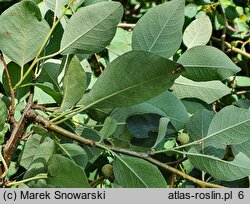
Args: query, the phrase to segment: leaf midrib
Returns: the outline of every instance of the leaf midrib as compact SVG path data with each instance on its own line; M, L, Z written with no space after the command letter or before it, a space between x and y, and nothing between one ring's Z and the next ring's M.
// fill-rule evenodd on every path
M193 156L195 156L203 158L205 158L203 157L208 158L213 160L217 160L215 161L227 164L234 166L238 168L240 168L249 169L244 167L245 166L240 166L232 162L226 161L227 160L222 160L216 157L208 155L198 154L200 153L195 153L185 152L185 154Z
M60 52L63 52L64 51L70 46L78 40L89 32L94 28L96 27L104 21L114 13L122 6L120 5L110 13L104 18L99 22L97 23L86 31L87 32L81 33L83 34L78 36L80 37L74 38L76 39L72 41L74 42L71 42L64 47L60 49Z
M204 68L211 69L209 68L220 69L225 69L232 70L236 70L235 67L231 68L233 67L218 65L207 65L199 64L201 65L197 64L192 65L194 64L187 64L189 65L181 64L186 68L194 68L192 67L197 68ZM180 61L179 63L181 63Z
M178 6L176 6L176 7L172 13L170 17L169 15L169 17L166 21L164 25L158 34L151 46L148 51L152 51L151 50L154 46L156 42L165 28L169 21L175 13L176 10L178 9L181 2L180 0L180 4L179 2Z
M202 139L200 140L205 140L212 137L217 135L225 131L227 131L231 129L241 125L245 123L250 122L250 117L242 121L228 127L224 128L223 129L213 133L209 135L208 135ZM209 129L208 132L209 134Z
M116 157L131 171L136 177L137 178L138 178L141 183L146 187L149 188L149 187L141 178L133 169L133 168L130 167L123 159L118 156Z
M152 78L149 80L144 81L140 83L136 84L132 86L130 86L124 89L114 92L114 93L101 98L99 100L95 100L95 102L93 102L88 105L87 104L85 108L88 108L107 99L108 99L123 92L125 92L131 89L133 89L137 87L152 81L154 81L158 79L162 78L162 74L161 76L158 76L154 78ZM91 93L92 89L90 92L91 95ZM92 96L90 95L90 97ZM92 97L93 99L93 96Z
M204 86L196 85L192 84L188 84L184 82L175 82L174 85L181 85L190 86L196 88L202 88L210 90L210 88L212 90L216 90L223 91L226 89L222 89L216 88L218 85L218 83L216 87L212 87L212 89L211 87L207 87L207 82L206 84L204 83ZM199 84L204 82L194 82L195 83L199 83ZM219 80L218 82L220 82Z

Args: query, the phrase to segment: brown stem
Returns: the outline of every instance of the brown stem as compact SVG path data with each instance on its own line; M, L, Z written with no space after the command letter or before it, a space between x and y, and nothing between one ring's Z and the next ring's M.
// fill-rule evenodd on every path
M29 98L23 114L22 115L20 119L12 131L11 134L10 138L9 138L4 147L4 158L6 163L9 164L11 157L15 150L18 144L21 139L26 126L26 122L25 117L27 111L30 110L33 104L32 99L33 101L33 94L32 92L29 96Z
M31 122L40 124L46 128L47 129L58 133L65 137L70 138L80 143L88 146L95 147L106 150L108 149L113 151L116 152L136 157L146 160L155 165L167 171L171 172L184 178L196 184L201 187L211 187L215 188L222 187L224 187L219 185L205 182L188 175L181 171L175 168L161 162L149 156L149 154L140 152L133 151L126 149L121 148L112 146L111 145L101 144L95 141L81 137L56 125L53 124L48 120L42 116L38 115L33 109L31 109L26 112L26 118L31 121Z
M171 178L170 184L170 188L174 188L175 181L176 177L176 174L174 173L172 173ZM177 168L178 165L173 166L176 168Z
M24 141L25 140L35 132L32 130L30 131L24 135L22 136L21 141Z
M242 90L244 91L239 91L235 93L238 95L242 95L248 93L250 93L250 90Z
M136 24L123 23L119 23L117 26L117 27L124 28L131 28L131 29L135 27Z
M250 54L249 53L238 48L233 46L229 43L225 41L224 44L230 51L240 54L248 58L250 58ZM213 37L211 38L215 41L221 42L221 39L215 38L217 37Z
M96 185L101 183L101 181L102 183L105 178L106 177L103 176L99 177L99 178L95 180L90 182L89 185L92 187Z
M15 104L15 92L13 88L11 83L11 79L9 74L7 64L4 56L3 53L0 53L2 62L3 62L4 68L6 74L7 80L8 85L10 90L11 102L9 109L9 120L10 124L14 129L14 127L16 124L16 122L14 118Z

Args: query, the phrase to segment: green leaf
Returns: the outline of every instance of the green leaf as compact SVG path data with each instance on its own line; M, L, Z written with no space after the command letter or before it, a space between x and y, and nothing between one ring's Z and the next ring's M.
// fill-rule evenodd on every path
M215 115L209 127L207 138L205 141L205 152L215 155L222 158L225 151L227 145L235 145L242 144L250 139L249 135L250 119L250 110L246 109L238 108L234 106L227 106Z
M99 2L110 1L108 0L85 0L84 5L84 6L88 6L92 4L101 3Z
M84 149L80 146L76 144L72 143L66 143L61 145L63 155L68 157L72 160L78 165L83 168L85 168L88 162L88 156Z
M30 1L22 1L12 6L8 9L4 11L0 17L0 47L3 52L11 59L22 67L25 64L34 58L50 29L49 26L45 20L43 20L38 6L34 2Z
M169 119L165 117L161 117L159 123L159 128L157 138L155 143L153 147L151 148L155 148L164 138L166 134L167 130L168 123L171 121Z
M212 34L212 25L210 20L208 16L203 16L191 22L185 30L183 36L183 41L184 43L189 49L196 46L201 45L206 45L209 41L210 38Z
M21 67L17 64L13 62L9 62L7 66L10 77L10 80L13 88L20 80L21 72ZM15 98L20 99L30 91L29 87L20 87L15 94ZM4 71L2 77L2 79L3 87L6 93L10 96L10 90L8 82L8 79L5 70ZM23 80L22 85L24 85L30 82L32 78L33 73L31 71L28 76ZM24 72L27 71L28 67L26 66L23 67Z
M44 104L58 102L56 103L61 103L62 99L62 94L57 92L53 89L53 85L48 82L43 83L45 84L35 83L30 83L25 85L35 86L34 95L34 100L37 100L39 104ZM54 99L51 99L52 98Z
M157 168L157 167L144 160L138 158L128 157L121 157L116 156L114 159L114 164L113 166L115 178L119 184L125 188L162 188L167 187L167 184L164 178L160 172Z
M122 17L123 13L123 9L122 5L118 2L103 2L95 4L79 9L71 18L66 26L61 43L61 48L62 54L86 53L92 53L99 52L102 50L110 43L114 36L116 31L116 26L119 22Z
M62 10L63 6L67 4L70 1L68 0L44 0L45 5L53 11L55 12L58 17L62 14Z
M166 58L170 57L176 52L180 45L182 40L182 29L184 22L184 12L185 0L172 0L172 1L161 4L155 7L150 9L143 17L139 19L133 31L132 42L132 46L133 50L142 50L152 52Z
M237 155L236 155L234 160L229 162L229 161L222 160L216 157L200 154L195 150L191 149L188 154L188 157L192 164L197 168L210 174L215 178L221 180L228 181L232 181L246 177L250 175L250 159L245 154L241 153Z
M178 64L172 61L149 52L141 51L131 51L121 56L110 63L102 74L98 79L89 93L85 94L78 104L89 107L93 106L105 108L109 108L133 105L149 99L157 95L171 87L174 81L180 74L182 67ZM143 63L143 69L141 68Z
M193 98L184 98L186 99L181 99L181 101L184 105L187 110L188 113L193 114L200 110L204 109L208 110L212 110L212 105L210 105L201 100Z
M186 130L190 137L192 141L195 141L203 138L207 136L208 130L211 122L215 114L214 112L204 109L203 109L196 112L187 123L186 126ZM199 146L198 147L200 151L203 148Z
M242 76L236 76L235 81L236 79L236 85L239 87L250 87L250 77Z
M164 113L165 114L160 114L163 116L169 118L171 123L174 127L176 130L180 130L184 128L185 125L189 118L187 111L185 107L180 100L176 98L176 96L172 93L168 91L167 91L153 98L146 102L145 103L149 105L148 109L152 109L152 107L154 107L158 109Z
M175 84L172 87L173 93L179 98L195 98L200 99L204 101L209 104L217 100L226 95L231 93L231 92L230 88L229 88L221 82L219 81L198 82L196 82L188 79L184 77L180 76L179 78L175 80Z
M103 141L105 139L109 138L114 132L117 126L116 120L112 119L114 118L108 117L107 117L104 122L103 127L100 131L101 141Z
M233 145L232 148L233 154L235 155L241 152L246 155L246 156L250 158L250 148L249 150L250 143L250 139L240 144Z
M45 142L49 142L51 139L44 136L39 135L37 134L33 134L33 135L29 137L25 144L24 149L21 156L20 161L20 165L26 169L28 169L32 162L39 147L41 143Z
M121 55L129 51L131 51L132 47L131 46L132 37L132 33L131 31L127 31L121 28L117 28L116 34L112 41L111 42L108 48L109 48L109 60L112 61L120 55Z
M5 123L8 117L8 111L6 106L4 102L0 99L0 132L3 130Z
M182 75L192 80L198 81L221 80L225 79L235 74L240 71L240 68L234 64L228 56L217 48L210 46L205 46L201 45L192 48L188 50L178 59L178 63L182 64L186 68L186 72Z
M186 110L183 104L171 93L167 91L150 100L145 102L141 104L116 109L111 113L111 117L115 119L119 124L116 129L113 135L114 135L115 139L120 141L118 145L126 145L122 147L127 147L128 143L131 139L131 134L126 126L126 121L129 116L136 115L143 115L152 113L157 114L160 118L160 116L165 117L170 119L170 123L168 127L170 131L171 123L177 131L183 129L185 125L189 118ZM159 125L158 120L156 125L152 127L157 132Z
M50 160L49 162L48 169L48 176L47 183L52 186L54 187L61 188L89 188L88 180L84 171L81 167L77 165L72 161L71 160L60 155L53 155Z
M75 55L71 60L65 73L63 81L63 98L61 106L59 110L57 111L64 111L69 108L75 105L81 98L85 91L87 87L87 78L86 74L83 69L78 58Z
M250 109L250 100L241 98L240 100L239 98L239 100L232 103L234 105L237 107L241 108Z
M61 93L61 89L58 82L58 77L60 73L61 60L51 59L49 60L48 60L43 64L41 72L36 80L36 83L42 84L45 86L47 86L53 88L55 92Z
M24 175L24 179L33 177L40 173L45 173L47 170L47 163L51 156L54 154L56 146L53 140L47 137L41 144L40 143L36 149L36 144L37 145L36 141L32 142L27 148L28 148L27 151L33 151L34 154L33 157L33 159L31 154L30 157L31 159L32 157L32 161L31 163ZM27 153L25 158L28 159L28 155L30 154ZM35 147L31 147L34 145ZM26 164L27 166L27 161Z
M186 5L185 8L185 16L186 16L191 19L192 18L196 16L194 15L196 15L198 11L197 7L198 7L196 4L190 3Z

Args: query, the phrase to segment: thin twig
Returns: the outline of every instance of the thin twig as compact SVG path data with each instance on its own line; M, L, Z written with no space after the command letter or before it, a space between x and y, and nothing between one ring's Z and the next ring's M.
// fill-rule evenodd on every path
M250 90L242 90L244 91L239 91L234 94L240 95L247 94L245 93L250 93Z
M11 100L9 110L9 120L10 124L14 129L14 127L16 124L15 117L14 119L15 105L15 91L14 91L11 83L11 79L9 73L6 61L4 56L3 53L0 53L2 62L3 62L4 68L6 75L7 80L10 91Z
M24 135L22 136L21 141L24 141L25 140L35 132L32 130L30 131Z
M120 23L116 26L122 28L129 28L133 29L134 28L136 24L124 23Z
M102 176L100 177L99 178L95 180L90 182L89 184L92 188L93 187L96 185L101 183L101 181L102 183L105 178L106 177Z
M153 164L167 171L171 172L184 178L196 184L201 187L214 187L212 188L224 187L219 185L202 181L191 176L175 168L161 162L149 156L149 154L147 153L132 151L127 149L111 146L112 145L101 144L95 141L88 139L85 138L71 132L51 123L51 122L42 116L37 114L33 109L30 109L30 110L26 112L26 118L31 121L31 122L40 124L46 128L47 129L58 133L65 137L72 139L82 144L89 146L112 151L119 153L125 154L131 156L137 157L148 161Z
M229 51L232 51L236 53L240 54L248 58L250 58L250 54L247 52L233 46L229 43L227 42L225 42L225 46L229 49L231 50Z
M228 42L225 41L224 44L230 51L240 54L248 58L250 58L250 54L247 52L233 46ZM216 41L221 42L221 39L215 38L217 37L212 37L212 39Z
M17 124L12 131L11 134L10 138L9 138L4 147L4 158L6 163L9 164L11 157L15 150L18 144L22 137L23 133L25 129L26 123L25 116L27 111L30 110L33 104L32 99L33 101L33 93L34 92L30 93L28 101L26 106L24 112L21 117Z

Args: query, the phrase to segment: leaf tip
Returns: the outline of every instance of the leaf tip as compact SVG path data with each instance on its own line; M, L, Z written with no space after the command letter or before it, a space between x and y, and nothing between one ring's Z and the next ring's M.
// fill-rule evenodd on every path
M180 73L186 70L185 69L182 65L179 64L176 68L172 70L172 74L174 75L178 73Z

